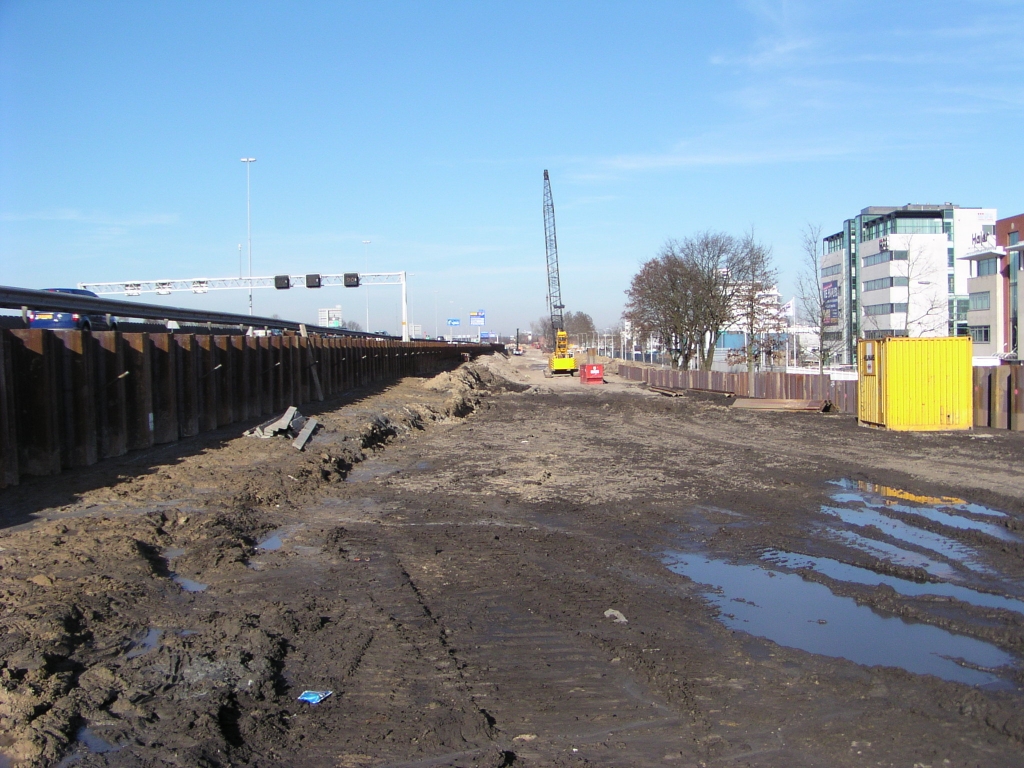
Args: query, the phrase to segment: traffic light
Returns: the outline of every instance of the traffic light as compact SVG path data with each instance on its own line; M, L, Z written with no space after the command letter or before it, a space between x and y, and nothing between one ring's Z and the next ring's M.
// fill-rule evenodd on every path
M287 275L278 275L274 277L274 287L277 289L290 289L290 277Z
M316 273L313 274L306 274L305 279L305 284L306 288L321 288L321 275Z
M360 287L360 277L358 273L344 273L344 287Z

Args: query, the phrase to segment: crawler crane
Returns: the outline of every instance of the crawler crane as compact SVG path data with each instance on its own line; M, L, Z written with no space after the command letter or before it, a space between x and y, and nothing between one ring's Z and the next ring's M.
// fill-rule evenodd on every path
M554 337L554 351L549 360L545 375L550 377L556 374L568 374L573 377L578 369L575 358L568 352L568 337L564 327L563 311L564 307L561 296L554 209L548 170L544 170L543 208L548 282L548 305L552 330Z

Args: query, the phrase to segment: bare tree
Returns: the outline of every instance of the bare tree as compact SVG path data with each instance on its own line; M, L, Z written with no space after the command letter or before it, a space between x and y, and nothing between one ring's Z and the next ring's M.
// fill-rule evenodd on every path
M564 329L570 338L576 337L578 342L582 345L582 340L585 335L596 333L596 328L590 315L582 311L574 312L568 311L564 313L563 319Z
M347 320L342 323L340 327L343 329L359 332L363 331L361 324L356 321L352 320Z
M912 235L907 241L906 277L907 281L907 309L904 321L904 331L907 336L926 336L947 335L949 316L945 264L933 259L929 259L924 245L916 242Z
M822 249L821 226L808 223L801 233L802 267L798 277L798 296L801 313L816 330L819 341L818 356L819 374L823 373L825 362L843 349L842 333L839 329L842 315L842 292L840 288L840 280L822 281Z
M744 334L744 347L742 357L746 363L751 396L753 396L753 374L756 363L764 354L770 354L779 343L783 324L775 289L778 273L774 266L771 247L757 240L752 228L739 243L737 258L733 260L731 272L734 281L733 298L733 311L736 324Z
M733 285L730 275L730 268L736 256L736 242L731 236L721 233L706 232L682 241L668 241L657 257L643 264L626 291L628 300L624 316L641 335L657 335L670 350L674 364L685 368L695 359L706 369L710 369L719 333L729 320Z

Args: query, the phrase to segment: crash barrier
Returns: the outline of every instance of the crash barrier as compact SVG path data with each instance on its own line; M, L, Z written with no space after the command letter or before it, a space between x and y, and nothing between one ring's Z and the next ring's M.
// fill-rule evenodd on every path
M857 413L857 381L832 381L828 375L806 374L789 374L778 372L754 372L754 397L770 399L829 400L833 409L845 413ZM748 374L715 371L666 369L643 366L619 365L619 375L634 381L643 381L651 386L669 389L690 389L739 395L743 397L750 391Z
M1004 365L996 367L974 367L973 372L973 388L974 426L1017 431L1024 431L1024 368L1020 365Z
M334 398L365 385L412 375L429 375L455 367L467 359L502 348L498 345L465 345L344 337L284 335L264 336L60 331L25 329L0 331L0 488L16 484L21 476L45 476L138 450L191 437L223 426L283 412L288 406Z

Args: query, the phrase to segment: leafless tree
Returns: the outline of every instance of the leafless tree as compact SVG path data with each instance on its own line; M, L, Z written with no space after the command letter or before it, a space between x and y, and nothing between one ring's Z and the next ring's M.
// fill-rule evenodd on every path
M907 242L906 276L907 280L907 309L904 322L904 331L907 336L924 336L947 335L949 315L945 265L928 258L924 245L916 242L912 235Z
M739 243L738 253L731 270L734 282L733 309L736 324L744 334L745 343L742 355L747 367L748 379L752 389L754 368L758 360L767 354L771 354L780 341L784 325L780 313L775 288L779 271L774 267L771 247L757 240L752 228Z
M363 331L361 324L354 320L345 320L341 325L342 330L343 329L359 332Z
M801 232L802 267L798 277L798 296L801 313L816 330L819 341L818 361L819 365L819 374L823 373L826 361L842 351L843 345L842 332L838 330L843 307L842 292L839 287L840 279L823 282L821 274L823 256L822 249L821 226L808 223Z
M706 369L710 369L719 333L729 320L733 285L729 272L736 255L736 242L731 236L721 233L706 232L681 241L669 240L658 256L643 264L626 291L628 300L624 315L639 335L658 335L669 349L675 366L687 367L695 359Z

